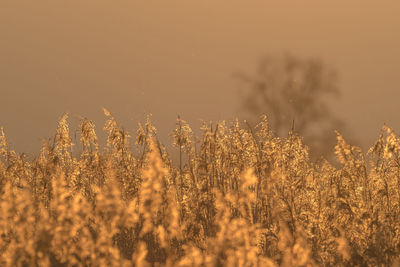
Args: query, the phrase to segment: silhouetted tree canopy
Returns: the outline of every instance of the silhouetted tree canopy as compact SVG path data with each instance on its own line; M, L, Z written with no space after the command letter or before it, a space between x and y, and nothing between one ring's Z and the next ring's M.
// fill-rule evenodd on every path
M262 113L267 115L273 131L280 136L287 134L292 128L304 137L305 143L310 146L314 156L326 155L328 151L332 150L335 143L334 129L343 129L343 123L334 116L326 102L329 97L339 96L340 92L338 88L336 72L325 65L320 59L302 59L289 54L282 56L269 56L262 59L258 67L256 74L252 76L242 73L238 75L244 88L241 92L242 106L249 121L255 121Z

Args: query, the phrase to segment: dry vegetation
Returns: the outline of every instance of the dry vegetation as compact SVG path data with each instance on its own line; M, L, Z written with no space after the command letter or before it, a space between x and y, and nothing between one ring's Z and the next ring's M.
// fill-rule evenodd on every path
M110 113L104 110L108 119L104 129L108 132L107 146L100 150L92 121L82 118L80 144L72 144L66 115L60 119L54 141L44 142L39 156L32 161L8 148L3 129L0 134L0 266L384 266L397 265L400 247L400 139L388 128L383 128L380 138L367 154L350 145L338 133L335 151L340 168L322 160L316 163L310 161L307 148L303 145L301 137L291 131L286 139L275 137L270 130L265 116L254 129L235 121L230 124L223 122L213 125L204 124L201 138L195 138L188 124L178 117L176 130L171 135L181 156L177 166L173 165L165 149L157 140L156 131L149 119L137 129L135 142L136 150L129 145L130 135L120 127Z

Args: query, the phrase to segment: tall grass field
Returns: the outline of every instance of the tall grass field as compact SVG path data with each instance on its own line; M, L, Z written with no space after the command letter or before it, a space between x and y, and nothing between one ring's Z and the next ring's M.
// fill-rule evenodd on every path
M265 116L261 117L258 126L252 127L238 121L203 124L201 135L195 136L187 123L178 117L171 139L180 159L173 162L162 144L149 117L134 134L126 132L116 121L110 112L104 110L107 120L104 129L108 135L106 147L99 147L93 122L88 119L82 119L79 130L81 138L73 144L66 114L60 120L53 140L44 143L36 158L30 159L12 150L8 145L4 130L0 129L0 266L239 266L400 266L400 138L389 127L383 127L378 141L366 152L347 143L341 134L337 132L337 144L332 150L337 160L335 164L324 160L313 161L309 159L309 151L296 132L289 132L285 139L274 135Z

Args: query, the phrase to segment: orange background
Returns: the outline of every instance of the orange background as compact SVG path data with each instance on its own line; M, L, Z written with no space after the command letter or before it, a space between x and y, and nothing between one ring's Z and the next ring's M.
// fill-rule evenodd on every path
M396 130L400 128L400 1L316 1L254 1L217 0L213 1L167 0L163 1L93 0L58 1L42 0L0 0L0 125L4 126L12 147L18 151L38 152L41 138L51 137L55 130L57 120L65 111L69 112L73 125L76 114L94 119L99 133L103 125L102 105L110 110L127 130L134 133L137 120L144 120L145 114L151 113L164 143L169 141L167 136L172 130L178 113L196 128L201 118L208 120L231 119L239 115L238 83L231 74L239 71L253 74L263 55L288 52L301 57L317 57L339 72L342 97L331 104L333 111L345 120L361 145L372 145L384 121Z

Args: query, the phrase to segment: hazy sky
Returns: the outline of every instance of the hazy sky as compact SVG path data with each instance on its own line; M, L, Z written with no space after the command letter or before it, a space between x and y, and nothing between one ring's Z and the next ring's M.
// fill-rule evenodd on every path
M150 112L163 139L172 131L177 114L197 126L199 119L214 120L235 118L240 101L237 94L238 83L231 74L240 71L253 75L262 56L287 52L303 57L317 57L339 72L342 98L332 104L332 109L348 123L355 136L371 146L385 121L396 130L400 130L400 1L353 1L343 0L327 1L217 0L213 1L173 0L156 1L100 0L0 0L0 125L4 126L13 148L19 151L37 152L41 144L40 139L51 137L55 130L58 117L68 111L73 122L78 114L94 119L97 124L97 131L101 131L105 120L100 107L105 106L129 132L136 131L137 120L144 120L146 114Z

